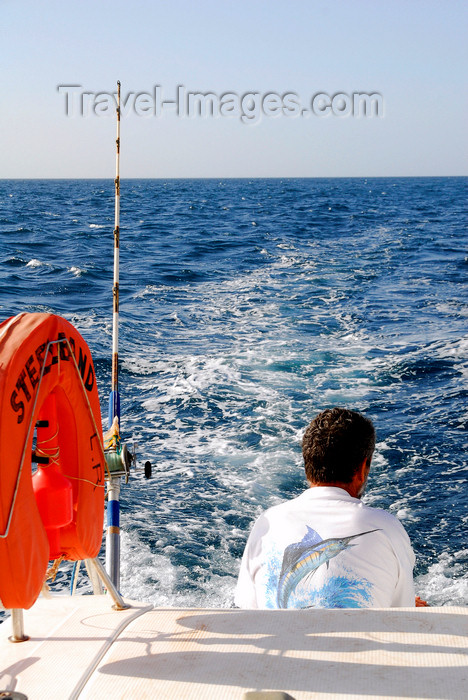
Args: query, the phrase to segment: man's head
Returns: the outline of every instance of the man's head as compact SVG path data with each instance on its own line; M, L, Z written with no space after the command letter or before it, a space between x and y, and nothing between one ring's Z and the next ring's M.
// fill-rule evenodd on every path
M350 484L364 463L368 472L375 446L375 431L371 421L357 412L341 408L328 409L317 415L308 427L303 438L302 446L306 476L310 484Z

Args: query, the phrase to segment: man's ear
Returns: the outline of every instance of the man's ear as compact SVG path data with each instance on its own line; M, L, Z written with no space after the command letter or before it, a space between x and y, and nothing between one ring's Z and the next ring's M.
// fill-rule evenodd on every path
M364 459L358 470L358 472L359 476L363 483L367 480L368 473L370 469L370 465L371 461L370 459Z
M364 459L361 464L356 475L357 483L357 497L360 499L365 490L369 473L370 465L370 460Z

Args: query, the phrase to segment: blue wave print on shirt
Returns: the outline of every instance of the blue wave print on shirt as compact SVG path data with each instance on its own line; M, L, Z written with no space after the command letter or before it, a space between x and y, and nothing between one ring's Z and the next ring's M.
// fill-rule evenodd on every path
M341 538L330 538L323 541L319 534L311 528L307 527L307 532L301 541L288 546L284 551L282 565L277 588L277 608L287 608L290 596L294 593L299 583L308 576L312 576L322 564L326 564L329 568L329 561L354 545L349 542L356 538L376 531L376 529ZM347 587L351 592L359 582L341 577L334 577L336 591L343 590L343 582L348 581ZM327 603L326 607L361 607L357 605L344 604L340 596L335 596L337 604L331 605ZM326 585L330 586L333 581L332 577ZM330 598L331 588L326 597ZM346 594L349 599L351 594ZM362 584L368 584L364 580Z
M357 579L351 575L349 576L332 576L318 589L305 588L305 590L300 590L300 587L292 594L288 604L291 607L303 609L310 608L361 608L370 606L372 598L372 591L373 587L372 583L365 579Z

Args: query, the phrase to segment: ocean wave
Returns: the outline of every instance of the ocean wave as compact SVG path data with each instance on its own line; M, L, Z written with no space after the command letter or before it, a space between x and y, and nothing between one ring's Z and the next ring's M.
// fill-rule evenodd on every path
M76 277L81 277L84 273L85 271L75 266L73 266L67 269L71 273Z

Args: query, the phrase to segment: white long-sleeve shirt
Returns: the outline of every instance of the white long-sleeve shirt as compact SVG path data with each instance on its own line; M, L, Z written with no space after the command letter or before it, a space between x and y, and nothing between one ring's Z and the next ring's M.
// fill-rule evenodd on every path
M413 607L415 603L413 579L414 554L407 534L400 522L388 512L367 506L341 488L333 487L311 487L296 498L269 509L257 520L249 537L243 556L235 597L236 605L243 608L288 608Z

